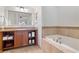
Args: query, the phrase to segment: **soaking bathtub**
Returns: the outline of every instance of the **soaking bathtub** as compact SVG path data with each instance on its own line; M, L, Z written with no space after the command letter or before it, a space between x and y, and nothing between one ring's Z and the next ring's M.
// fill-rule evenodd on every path
M46 36L42 39L46 41L53 46L65 53L78 53L79 51L79 39L77 39L70 37L59 35L50 35Z

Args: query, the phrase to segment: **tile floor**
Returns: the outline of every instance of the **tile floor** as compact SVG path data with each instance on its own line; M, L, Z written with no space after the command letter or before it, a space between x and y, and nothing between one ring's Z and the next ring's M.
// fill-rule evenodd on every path
M13 49L4 51L3 53L43 53L44 51L40 48L37 46L27 46L29 47L24 47Z

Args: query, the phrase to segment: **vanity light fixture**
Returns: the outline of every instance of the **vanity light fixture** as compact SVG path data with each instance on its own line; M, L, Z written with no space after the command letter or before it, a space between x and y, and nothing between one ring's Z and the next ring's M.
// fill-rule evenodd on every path
M25 8L22 6L16 6L17 9L19 9L19 11L24 12L29 12L29 9Z

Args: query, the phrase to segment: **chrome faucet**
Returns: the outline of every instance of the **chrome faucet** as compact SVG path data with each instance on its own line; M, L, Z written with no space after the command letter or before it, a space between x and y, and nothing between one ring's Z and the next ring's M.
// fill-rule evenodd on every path
M61 39L63 38L59 37L58 37L56 41L57 42L61 44Z

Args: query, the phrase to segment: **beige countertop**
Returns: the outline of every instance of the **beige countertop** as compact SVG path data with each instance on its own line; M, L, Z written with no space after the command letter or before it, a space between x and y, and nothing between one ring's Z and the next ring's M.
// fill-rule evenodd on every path
M27 27L25 28L0 28L0 32L7 31L16 31L27 30L37 30L37 28L33 27Z

